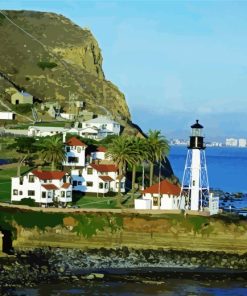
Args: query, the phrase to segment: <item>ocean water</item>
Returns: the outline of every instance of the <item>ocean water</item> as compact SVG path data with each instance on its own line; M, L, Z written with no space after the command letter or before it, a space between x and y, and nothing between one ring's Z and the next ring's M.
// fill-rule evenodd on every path
M247 148L223 147L207 147L205 151L206 157L207 167L208 171L209 183L210 188L219 189L224 190L222 191L233 193L238 192L247 193ZM172 165L175 175L182 181L187 152L187 146L171 146L170 156L168 157Z
M37 288L23 289L17 289L11 292L10 290L8 295L25 296L23 295L34 296L44 296L48 295L53 296L66 296L73 295L77 296L81 295L96 296L154 296L211 296L215 295L220 296L247 296L247 287L245 281L230 280L222 281L210 280L212 281L179 279L165 279L165 280L157 283L151 281L147 283L122 281L101 281L85 282L81 284L57 284L41 285Z

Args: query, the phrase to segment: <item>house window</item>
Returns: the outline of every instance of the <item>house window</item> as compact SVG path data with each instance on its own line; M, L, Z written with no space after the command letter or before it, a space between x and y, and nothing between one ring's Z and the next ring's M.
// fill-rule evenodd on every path
M104 187L104 183L100 182L99 185L99 189L103 189Z
M65 197L65 191L61 191L61 197Z
M42 194L42 198L46 198L46 192L43 191Z
M123 189L124 189L124 183L122 181L120 184L120 188ZM119 184L119 182L116 183L116 188L118 188Z
M23 195L23 192L21 191L19 191L19 195Z
M68 157L68 163L78 163L78 157Z
M19 182L20 185L23 185L23 177L20 177Z
M29 175L29 178L28 179L29 183L34 183L34 175Z
M86 186L89 187L93 187L93 182L89 181L87 183L86 181Z
M77 147L77 152L80 153L81 151L81 147Z
M44 183L47 183L47 180L44 180Z
M50 191L48 191L48 198L52 198L52 192Z
M109 188L108 187L108 183L105 183L105 189Z
M18 195L18 190L16 189L13 190L13 195Z
M35 191L33 190L28 190L28 196L34 196L35 195Z
M78 181L78 185L82 185L82 182L80 181Z
M71 197L71 191L67 191L66 196L67 197Z
M87 173L88 175L92 175L93 173L93 169L91 168L87 168Z
M82 174L82 170L79 170L78 176L80 176L81 178Z
M70 152L70 147L68 145L66 148L66 152Z
M72 185L73 187L77 186L77 181L73 181Z
M158 197L153 197L153 206L158 206Z

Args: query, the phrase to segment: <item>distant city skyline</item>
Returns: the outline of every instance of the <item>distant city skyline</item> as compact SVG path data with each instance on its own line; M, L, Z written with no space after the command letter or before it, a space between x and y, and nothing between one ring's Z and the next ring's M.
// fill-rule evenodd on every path
M99 43L104 60L103 69L107 79L116 84L125 95L132 115L132 120L139 125L145 132L149 129L160 129L166 137L181 137L186 138L190 132L190 125L198 118L205 128L205 136L210 140L228 137L245 137L247 133L246 115L247 103L247 94L246 90L247 80L247 21L246 16L247 2L243 1L113 1L48 0L26 0L20 1L1 1L0 8L5 9L49 11L62 14L82 27L88 27L92 32Z

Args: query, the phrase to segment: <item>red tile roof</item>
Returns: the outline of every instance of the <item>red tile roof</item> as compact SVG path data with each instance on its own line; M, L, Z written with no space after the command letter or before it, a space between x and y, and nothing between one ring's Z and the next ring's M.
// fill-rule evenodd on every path
M117 165L111 164L90 164L91 167L100 172L115 172L119 169L115 166Z
M180 190L181 190L179 186L173 184L166 180L164 180L159 183L153 185L149 187L142 191L142 193L146 193L157 194L167 194L177 196L181 195L180 194Z
M59 188L53 184L43 184L42 187L43 187L47 190L56 190Z
M113 181L113 179L109 176L100 176L99 178L106 182L109 181Z
M69 139L66 143L66 145L71 146L81 146L86 147L88 146L75 137L73 137Z
M100 146L97 148L97 152L106 152L107 150L104 146Z
M64 183L61 188L62 188L66 189L70 187L71 184L69 183Z
M63 177L66 173L67 172L57 171L45 171L33 170L32 173L40 179L43 180L52 180L54 179L59 180L63 178Z

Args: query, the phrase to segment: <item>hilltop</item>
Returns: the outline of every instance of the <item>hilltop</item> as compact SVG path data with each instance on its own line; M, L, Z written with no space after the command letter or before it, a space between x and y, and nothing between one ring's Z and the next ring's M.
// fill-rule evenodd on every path
M42 102L58 102L66 112L69 109L68 100L70 94L74 94L80 100L85 102L87 110L92 111L96 114L108 115L125 126L131 123L131 116L123 93L112 83L106 79L102 67L103 60L99 46L96 40L89 29L82 28L75 24L67 18L58 14L45 12L23 11L2 11L4 15L0 14L0 38L2 41L0 49L0 100L4 103L0 105L0 110L6 110L6 106L12 108L10 101L10 97L6 90L13 87L19 90L24 90L34 96L35 101L38 104Z

